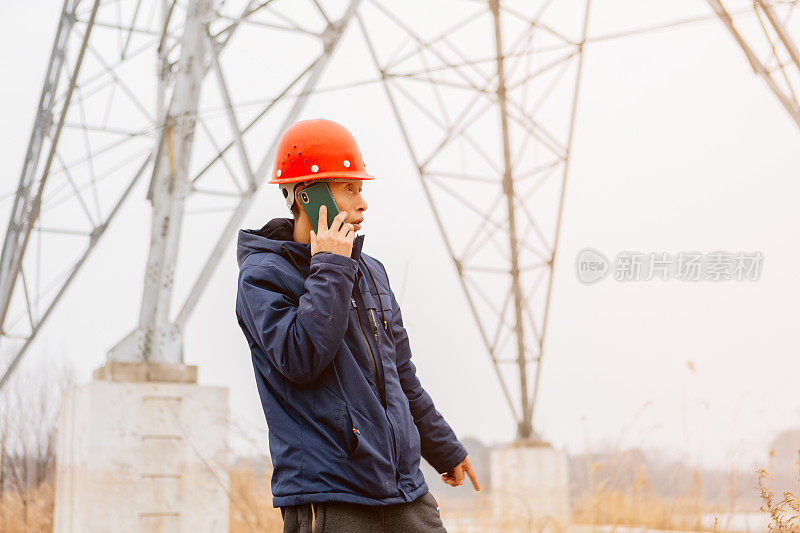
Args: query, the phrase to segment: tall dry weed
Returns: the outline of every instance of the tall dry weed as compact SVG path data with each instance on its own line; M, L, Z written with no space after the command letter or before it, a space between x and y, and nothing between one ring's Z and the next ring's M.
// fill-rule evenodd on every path
M598 525L633 526L665 530L704 531L703 517L717 509L702 498L702 481L698 471L694 472L688 489L681 495L668 497L658 494L644 465L637 454L622 451L603 461L590 461L587 470L586 491L571 504L572 521L577 524Z
M269 487L269 476L256 475L253 471L247 468L235 468L230 471L230 492L229 529L230 533L280 533L283 529L283 522L280 509L272 507L272 497Z
M776 502L774 492L768 483L770 473L763 468L758 470L757 487L763 503L761 509L770 517L769 530L778 533L800 533L800 498L792 491L784 491L782 500ZM798 467L800 467L800 449L798 451Z
M54 493L54 487L52 482L48 480L33 488L29 489L23 493L16 491L8 490L0 494L0 530L4 533L51 533L53 529Z

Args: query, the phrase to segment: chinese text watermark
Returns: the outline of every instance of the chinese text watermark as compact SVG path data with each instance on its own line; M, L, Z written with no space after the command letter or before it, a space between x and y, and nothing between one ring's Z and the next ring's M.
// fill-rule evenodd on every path
M714 251L706 253L694 251L682 251L677 253L624 251L618 253L612 263L600 252L591 248L585 248L578 253L576 260L576 271L579 281L589 284L603 280L611 274L616 281L647 281L655 279L666 281L672 279L680 281L754 281L759 279L763 262L763 255L760 251L750 252L742 252Z

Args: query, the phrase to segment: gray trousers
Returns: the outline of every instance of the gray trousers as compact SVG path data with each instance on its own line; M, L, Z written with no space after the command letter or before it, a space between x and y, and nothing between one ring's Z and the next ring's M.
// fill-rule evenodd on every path
M381 506L373 506L343 502L331 502L285 506L280 507L284 523L283 533L447 533L437 509L437 502L432 493L428 492L411 502Z

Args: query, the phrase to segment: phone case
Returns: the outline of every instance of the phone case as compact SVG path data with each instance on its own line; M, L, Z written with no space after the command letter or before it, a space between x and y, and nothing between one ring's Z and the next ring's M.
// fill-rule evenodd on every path
M321 205L326 205L327 209L327 224L329 229L333 223L333 220L339 212L338 208L326 182L321 182L304 188L300 191L299 196L301 205L305 211L315 233L318 233L319 210Z

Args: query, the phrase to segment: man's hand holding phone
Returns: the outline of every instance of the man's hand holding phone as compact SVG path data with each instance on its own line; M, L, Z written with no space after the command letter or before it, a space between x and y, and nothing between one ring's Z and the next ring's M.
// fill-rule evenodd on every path
M311 256L318 252L326 251L349 257L352 253L353 242L355 237L354 226L349 223L343 223L347 216L347 211L340 211L333 220L331 228L327 227L327 208L324 204L320 206L318 226L318 234L312 228L310 232Z

